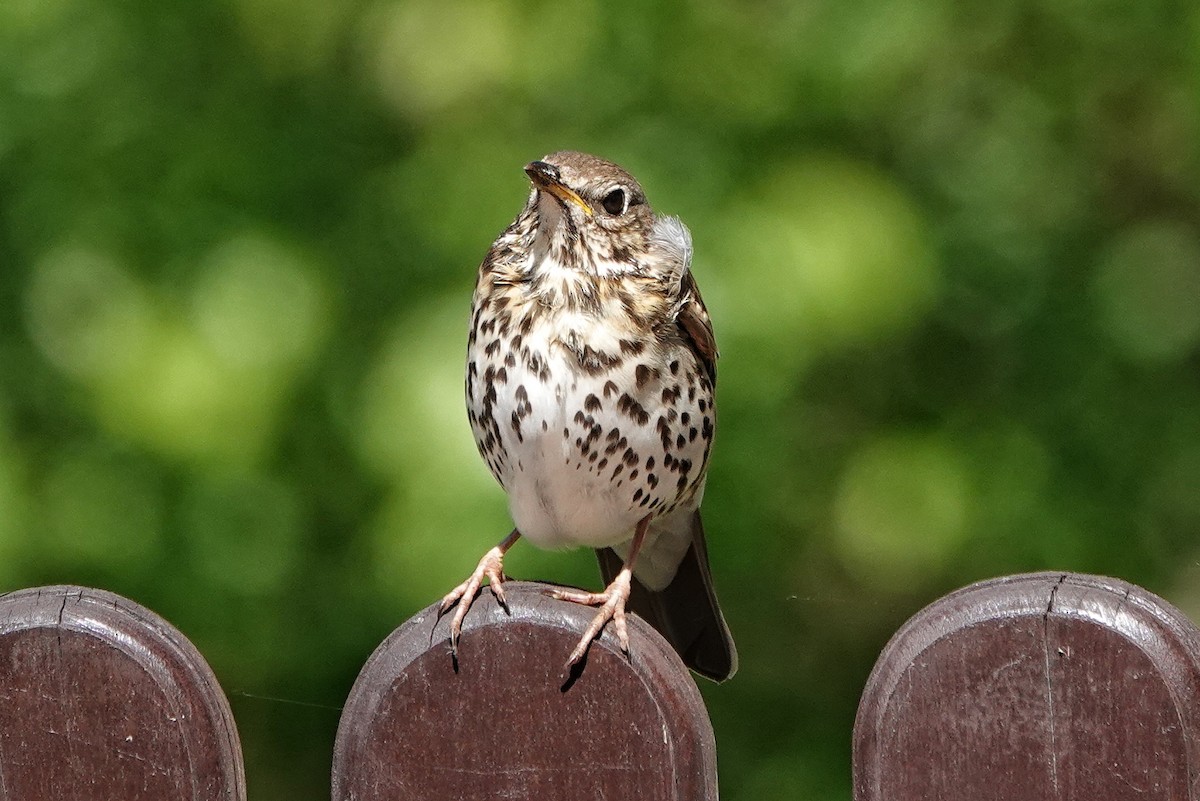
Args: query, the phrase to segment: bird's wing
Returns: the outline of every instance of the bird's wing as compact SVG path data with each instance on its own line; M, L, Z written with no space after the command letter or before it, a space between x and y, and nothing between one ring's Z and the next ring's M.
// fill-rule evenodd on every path
M677 320L695 352L706 369L715 386L718 353L710 317L704 304L691 271L687 270L682 277L681 286L682 290Z
M652 234L652 240L673 264L674 268L668 272L669 282L668 291L673 296L674 318L682 333L715 384L718 353L711 321L690 268L693 250L690 231L677 217L665 216L656 219Z

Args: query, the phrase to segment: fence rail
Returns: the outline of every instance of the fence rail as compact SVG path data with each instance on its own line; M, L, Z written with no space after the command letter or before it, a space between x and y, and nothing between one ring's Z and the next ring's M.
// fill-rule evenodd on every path
M912 617L885 647L863 694L853 734L855 801L1025 800L1200 801L1200 631L1169 603L1131 584L1094 576L1042 573L991 580L949 594ZM636 618L630 620L632 658L626 658L607 633L593 645L583 674L564 675L563 662L593 612L543 595L544 584L508 583L509 615L485 591L468 614L457 663L449 653L447 622L430 607L403 624L369 658L347 700L334 749L333 799L624 798L706 801L717 797L714 735L698 692L682 663L656 632ZM246 792L237 732L224 696L202 657L175 628L134 602L98 590L58 586L0 595L0 800L244 801Z

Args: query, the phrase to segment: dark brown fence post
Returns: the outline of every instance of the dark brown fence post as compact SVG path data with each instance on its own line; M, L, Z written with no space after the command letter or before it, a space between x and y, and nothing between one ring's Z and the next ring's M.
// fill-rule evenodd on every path
M240 745L227 703L206 663L188 641L165 621L137 604L104 591L56 585L0 595L0 801L243 801L245 794Z
M974 800L1197 801L1200 789L1200 633L1178 610L1145 590L1118 580L1084 575L1042 573L985 581L949 595L916 614L890 641L872 673L860 705L854 736L854 792L856 801Z
M512 616L505 614L485 588L467 616L456 668L448 647L448 615L435 625L435 606L427 609L398 628L371 656L350 693L338 732L333 765L334 801L398 801L402 799L618 799L704 801L717 798L714 736L698 690L683 664L661 637L638 618L628 620L632 655L628 660L607 631L592 647L581 675L565 683L563 664L595 610L543 596L543 585L512 581L505 585Z

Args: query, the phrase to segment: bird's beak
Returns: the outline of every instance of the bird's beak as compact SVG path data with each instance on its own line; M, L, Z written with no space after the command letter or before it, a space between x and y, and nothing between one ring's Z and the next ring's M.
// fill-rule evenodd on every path
M534 161L525 166L525 172L537 188L548 192L564 202L575 204L589 216L593 213L591 208L577 193L566 186L562 183L560 171L555 166L543 161Z

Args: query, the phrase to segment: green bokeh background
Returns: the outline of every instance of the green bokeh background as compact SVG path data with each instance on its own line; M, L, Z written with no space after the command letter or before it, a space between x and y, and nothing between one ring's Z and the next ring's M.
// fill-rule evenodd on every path
M1200 614L1200 6L1190 2L888 0L648 4L631 0L220 0L3 0L0 24L0 588L70 581L114 590L159 611L196 642L229 692L245 745L250 796L265 801L324 799L338 709L365 658L393 627L452 587L509 526L503 497L474 452L461 400L466 318L477 262L526 197L523 163L560 147L588 150L620 162L639 177L657 209L680 215L694 231L697 272L721 343L720 424L705 506L713 562L743 662L734 682L704 688L717 735L724 799L848 799L850 733L858 695L880 647L905 618L952 587L1007 572L1058 568L1122 576ZM590 554L546 554L522 544L507 561L510 574L597 586Z

